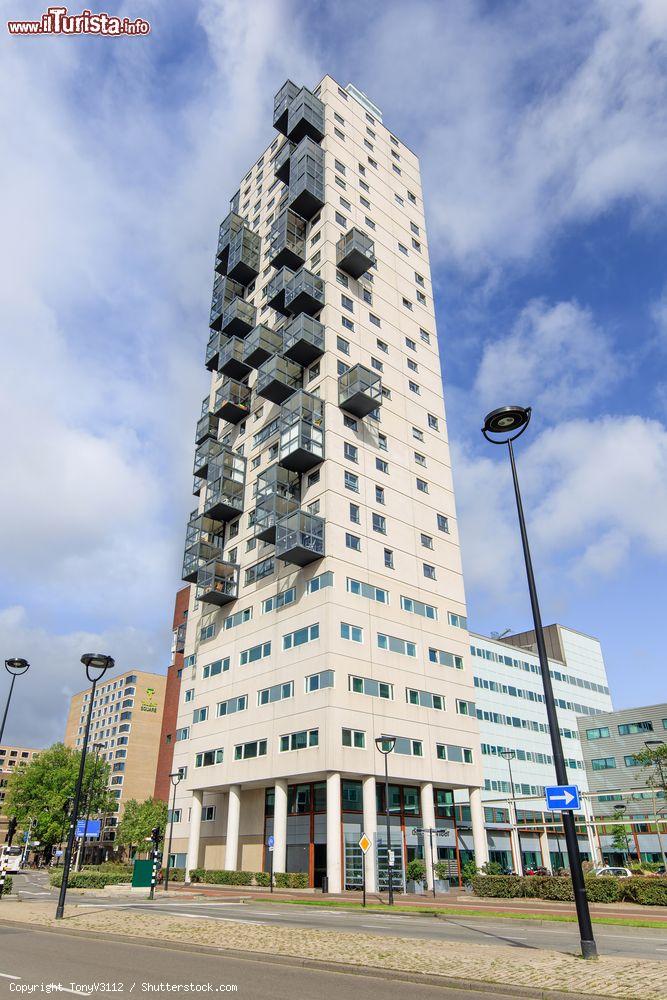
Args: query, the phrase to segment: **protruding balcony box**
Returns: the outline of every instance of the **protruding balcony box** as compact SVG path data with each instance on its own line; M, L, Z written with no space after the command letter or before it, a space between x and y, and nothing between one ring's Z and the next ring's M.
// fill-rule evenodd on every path
M325 327L317 320L305 313L301 313L289 323L284 332L283 337L284 348L282 353L286 357L304 367L308 366L324 353L325 347Z
M306 220L289 209L285 209L277 218L271 230L270 238L269 261L276 268L288 267L295 270L304 264L306 253Z
M223 606L232 602L238 598L239 582L239 566L219 559L214 559L201 567L198 572L195 598L202 603Z
M230 211L238 214L240 209L240 205L241 193L239 188L235 194L230 200Z
M290 315L289 311L285 307L285 291L286 287L294 273L291 269L283 267L270 280L267 287L267 302L270 307L286 316Z
M208 474L209 461L215 458L220 454L224 447L221 442L215 439L207 438L202 444L197 447L194 460L193 475L200 478L206 478Z
M221 329L223 333L229 336L237 336L244 337L249 331L253 329L256 323L256 309L252 304L237 295L225 309L222 320Z
M207 516L219 521L229 521L242 513L245 481L246 460L225 446L220 455L209 463L208 483L205 494L203 512Z
M283 342L282 331L276 331L260 323L247 337L244 342L244 363L253 368L257 368L275 354L281 352Z
M290 102L288 106L287 135L290 140L297 143L307 136L317 143L321 142L325 135L324 106L321 100L305 87L303 86Z
M288 139L281 147L274 159L274 174L276 178L286 184L289 182L290 168L290 157L295 148L295 144Z
M212 413L207 412L198 420L196 428L195 443L198 445L202 444L205 440L210 439L216 440L218 434L219 418Z
M212 330L208 340L205 357L205 366L209 371L213 371L217 370L219 358L219 352L221 347L225 342L225 338L216 330Z
M183 653L185 648L187 624L186 622L182 622L176 629L173 640L173 653Z
M324 460L324 404L323 400L304 390L299 390L281 407L280 424L280 444L279 463L285 468L304 473Z
M324 150L309 138L305 138L299 144L292 155L291 159L288 204L291 209L299 215L308 220L324 205Z
M285 306L293 314L306 313L313 316L323 308L325 295L323 279L302 267L294 275L286 286L285 295Z
M262 396L277 404L282 404L301 386L302 370L297 364L279 355L273 355L259 367L255 390L258 396Z
M218 365L218 373L231 377L235 379L243 379L249 374L251 367L244 361L244 342L241 338L231 337L226 342L220 351Z
M310 514L301 508L276 522L276 530L275 553L276 558L300 566L304 566L316 560L323 558L325 554L325 522L323 518Z
M351 228L338 242L336 247L337 253L337 264L338 268L357 279L374 265L376 261L374 250L374 242L368 235L358 228Z
M196 477L193 480L193 487L192 492L193 496L200 497L201 491L203 481Z
M236 424L249 415L251 402L251 389L243 383L230 378L225 378L216 393L214 404L214 413L226 421Z
M201 514L196 510L191 513L186 532L182 579L187 582L196 582L198 569L203 564L222 555L224 543L224 523Z
M224 313L227 307L236 296L242 296L244 290L241 284L226 276L218 276L214 284L209 327L215 330L220 330L222 323Z
M339 377L339 407L344 410L362 419L382 404L382 385L380 375L359 364L352 367Z
M255 515L255 538L274 543L277 521L298 509L300 500L300 477L298 473L290 471L275 463L258 476Z
M289 106L295 98L300 93L300 88L290 80L288 79L274 97L274 109L273 124L276 129L284 134L287 134L288 118L288 112Z
M219 274L224 275L228 273L228 265L230 242L237 232L244 226L245 220L234 211L230 211L226 218L220 223L215 269Z
M230 243L227 273L233 279L245 286L255 279L260 269L261 240L258 234L245 225L232 238Z

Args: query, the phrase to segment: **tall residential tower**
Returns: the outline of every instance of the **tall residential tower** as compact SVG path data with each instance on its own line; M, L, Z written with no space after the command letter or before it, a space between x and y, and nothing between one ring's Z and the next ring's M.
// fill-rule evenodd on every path
M267 840L273 836L273 871L306 871L313 886L327 877L330 892L361 883L362 854L358 844L362 829L374 843L366 858L367 888L384 888L388 880L383 757L374 741L385 734L396 738L389 757L391 836L399 885L407 862L430 849L413 829L452 822L454 789L469 793L474 846L480 864L487 856L480 791L481 765L461 566L418 157L383 125L381 112L353 86L343 89L327 75L314 92L287 81L275 97L274 122L278 135L247 172L220 228L206 364L212 379L197 427L194 474L197 505L188 524L183 579L191 584L174 760L184 776L176 794L175 861L191 868L268 869Z

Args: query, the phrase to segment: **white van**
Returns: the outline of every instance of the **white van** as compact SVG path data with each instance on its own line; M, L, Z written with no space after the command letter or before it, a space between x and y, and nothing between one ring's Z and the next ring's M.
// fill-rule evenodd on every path
M4 846L2 849L2 861L5 866L5 871L9 874L16 874L20 872L21 868L21 860L23 852L23 848L19 846L14 846L8 847Z

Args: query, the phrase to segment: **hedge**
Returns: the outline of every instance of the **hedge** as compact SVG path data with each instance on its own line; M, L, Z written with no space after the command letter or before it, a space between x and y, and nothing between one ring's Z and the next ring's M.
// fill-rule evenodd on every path
M184 882L185 873L184 869L170 867L169 872L169 878L170 882ZM166 875L166 868L162 868L162 873L163 879Z
M68 888L89 888L100 889L113 884L127 884L132 880L127 874L118 872L106 872L83 871L79 872L70 872L68 882ZM50 872L49 880L52 887L60 888L62 882L63 870L59 870Z
M4 884L3 895L9 895L12 891L13 884L13 880L10 875L6 875Z
M222 870L208 870L199 868L191 870L190 875L191 881L197 883L213 884L269 887L269 872L257 872ZM303 872L295 872L289 873L275 872L274 877L274 885L279 888L308 888L308 874Z
M98 865L82 865L82 871L87 872L106 873L125 874L131 878L133 873L133 864L128 864L116 862L104 862Z
M567 877L549 876L489 876L477 875L472 880L474 893L478 896L500 898L538 898L547 900L570 901L574 899L571 880ZM645 905L667 905L667 879L656 877L619 879L608 876L599 877L590 876L585 878L587 899L592 902L608 903L619 902L633 902Z
M277 872L274 875L274 883L277 888L288 888L293 889L308 888L309 884L309 877L307 872L289 872L285 873Z

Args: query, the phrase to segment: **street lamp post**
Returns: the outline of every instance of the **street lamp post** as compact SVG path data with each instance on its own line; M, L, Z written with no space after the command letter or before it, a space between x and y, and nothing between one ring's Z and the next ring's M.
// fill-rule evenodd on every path
M660 819L657 807L657 798L655 788L651 783L652 797L652 802L660 853L662 857L663 866L667 875L667 857L664 846L660 829ZM644 740L645 745L649 750L653 746L664 745L665 741L656 739ZM665 779L661 763L656 760L656 765L661 778L661 783L664 789L665 783Z
M388 904L392 906L394 901L393 894L393 869L391 843L391 833L389 803L388 762L388 755L394 750L396 738L392 736L381 736L375 739L376 747L380 753L384 755L385 775L385 803L387 850L388 884Z
M516 836L518 859L518 872L519 876L523 876L523 863L521 855L521 846L517 812L516 808L515 791L511 764L511 760L516 757L516 751L513 749L505 749L500 751L500 755L507 761L509 770L511 803L510 816L510 836L512 840L512 830L516 830Z
M5 661L5 668L11 677L10 687L4 710L2 721L0 725L0 745L3 741L4 731L16 677L25 674L29 668L29 662L22 658L10 658Z
M90 818L92 799L96 777L98 760L100 751L106 748L106 744L101 742L97 742L92 745L95 752L93 768L86 797L86 816L84 826L84 832L82 842L77 861L76 868L77 871L81 870L82 865L85 858L86 842L88 826Z
M508 449L526 572L542 679L545 705L549 729L557 783L564 786L568 782L558 718L551 679L539 604L513 448L513 443L525 430L530 420L532 409L519 406L505 406L493 411L486 416L482 432L485 438L493 444L506 444ZM582 955L585 959L597 957L597 950L592 927L574 817L571 811L563 810L562 817L579 928Z
M80 658L85 667L86 677L92 683L86 724L79 769L64 860L63 874L55 917L59 919L63 919L68 879L70 870L84 774L86 757L92 714L93 703L97 684L108 670L114 666L114 659L110 656L102 654L85 654Z
M169 777L173 788L168 845L166 863L166 867L164 883L164 892L168 890L170 867L170 861L172 844L176 791L177 787L183 776L182 771L170 773Z

